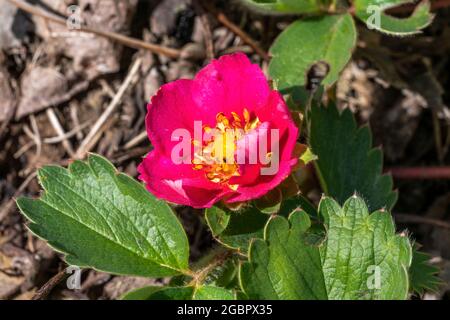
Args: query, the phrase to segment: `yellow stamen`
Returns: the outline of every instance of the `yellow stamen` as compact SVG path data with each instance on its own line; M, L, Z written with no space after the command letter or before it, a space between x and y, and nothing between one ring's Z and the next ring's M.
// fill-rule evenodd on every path
M241 122L241 120L239 116L238 117L237 113L233 112L231 112L233 118L235 122Z
M208 134L213 130L209 127L210 126L205 125L203 127L204 132Z
M231 112L231 119L227 118L224 113L221 112L216 115L216 128L218 132L202 145L202 149L200 154L195 153L192 162L194 170L204 170L206 176L211 182L224 184L232 190L236 191L240 185L234 184L229 184L229 180L233 177L240 176L239 169L239 165L236 163L235 156L237 149L237 142L245 133L258 127L260 123L258 118L251 119L249 111L244 108L243 113L244 124L241 117L236 112ZM203 127L204 132L209 134L213 129L208 126ZM200 146L200 142L193 140L194 146Z
M245 108L244 107L243 114L245 122L246 123L248 123L250 120L250 115L249 111Z
M245 125L245 130L248 131L255 129L259 126L260 122L258 117L256 117Z

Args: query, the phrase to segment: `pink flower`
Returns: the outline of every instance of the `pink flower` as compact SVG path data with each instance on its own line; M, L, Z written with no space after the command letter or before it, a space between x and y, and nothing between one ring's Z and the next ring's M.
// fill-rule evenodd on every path
M139 166L140 179L144 181L148 190L159 198L175 203L200 208L210 207L220 199L228 203L245 201L258 198L279 185L291 172L298 161L293 152L298 136L298 130L282 97L277 91L271 90L264 75L259 67L251 63L243 53L224 56L213 61L198 73L193 80L179 80L163 85L148 106L146 125L149 138L154 147ZM178 129L183 129L194 137L196 122L201 121L202 140L194 139L188 141L190 148L180 153L188 160L181 163L173 160L173 151L179 146L183 139L174 139L173 134ZM257 151L251 148L253 142L267 141L268 145L266 150L258 146ZM249 160L261 149L266 159L258 157L256 163ZM276 168L275 172L265 175L261 169ZM271 166L276 160L278 165ZM214 135L208 135L212 130Z

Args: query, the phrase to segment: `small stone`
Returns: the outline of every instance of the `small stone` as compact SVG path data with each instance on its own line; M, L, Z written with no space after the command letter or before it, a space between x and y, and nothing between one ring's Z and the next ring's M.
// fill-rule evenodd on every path
M159 37L166 35L171 34L176 30L177 19L178 13L184 10L188 7L189 1L187 0L162 0L159 4L153 11L150 20L150 24L152 33Z
M68 89L67 79L55 69L49 67L35 66L27 70L22 77L20 84L22 95L17 109L16 118L39 111L56 103L62 95L66 93Z
M33 29L33 25L26 17L24 13L20 11L13 5L3 0L0 4L0 49L6 50L21 46L22 42L30 31Z

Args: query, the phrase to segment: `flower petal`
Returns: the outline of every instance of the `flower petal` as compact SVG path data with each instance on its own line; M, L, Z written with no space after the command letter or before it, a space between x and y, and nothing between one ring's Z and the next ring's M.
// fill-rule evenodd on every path
M239 53L222 57L214 61L198 73L194 80L179 80L163 86L148 106L148 113L146 118L147 132L155 149L144 160L139 167L140 179L144 181L148 190L157 196L167 201L199 208L209 207L221 199L230 202L246 201L260 197L280 184L290 173L297 160L293 153L298 134L298 130L282 97L278 92L270 90L265 77L260 68L252 63L244 54ZM181 140L172 141L172 133L178 129L184 130L188 134L182 138L190 141L185 141L192 152L191 138L194 138L194 121L201 121L203 125L216 126L216 114L222 113L230 117L234 111L238 116L243 116L245 108L250 112L251 118L258 117L261 124L259 128L268 129L278 129L280 138L279 149L280 153L278 170L273 175L262 175L261 170L264 166L260 163L239 165L240 176L230 178L229 185L238 185L237 191L222 183L214 183L207 178L202 170L194 170L189 160L186 164L177 164L171 160L171 153ZM256 132L249 139L266 139L267 135Z
M147 189L157 197L174 203L191 206L195 208L203 208L211 206L230 191L217 184L213 183L207 179L202 171L193 170L192 165L188 164L174 164L171 159L152 150L138 167L139 179L145 182Z
M146 126L148 135L151 142L155 149L164 154L170 157L170 153L172 149L179 141L171 141L171 137L174 131L178 129L186 129L192 134L195 119L201 119L202 115L198 112L195 104L192 99L192 80L188 80L182 79L163 85L157 93L151 100L147 107L148 111L146 118Z
M252 64L246 55L242 53L231 54L212 61L212 62L198 73L194 80L193 89L193 99L203 114L203 120L209 125L215 125L215 117L217 113L222 112L229 116L233 111L242 116L243 108L256 112L260 108L266 105L270 90L266 78L262 72L258 65Z
M295 125L286 104L281 96L278 92L273 91L270 96L268 103L264 108L260 110L261 119L264 120L270 121L270 129L279 129L279 167L277 172L273 175L261 175L261 171L262 165L255 165L245 164L240 166L241 176L232 179L231 183L236 184L240 184L236 194L231 195L226 202L238 202L258 198L279 185L285 179L290 175L291 171L296 164L298 160L293 153L294 148L298 138L299 130Z

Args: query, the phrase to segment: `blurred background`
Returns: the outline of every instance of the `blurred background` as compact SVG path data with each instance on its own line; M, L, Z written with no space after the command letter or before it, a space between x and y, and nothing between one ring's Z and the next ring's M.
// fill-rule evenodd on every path
M28 231L13 201L19 196L38 196L40 188L35 178L36 169L46 164L67 165L71 158L82 158L90 151L107 157L121 170L134 177L140 160L151 148L145 132L146 103L162 84L181 78L192 78L199 69L215 57L242 50L266 71L269 58L267 51L276 37L294 18L287 16L271 16L252 11L239 1L219 0L33 0L0 0L0 299L32 299L40 288L66 267L60 256ZM450 0L431 2L437 18L421 35L403 38L387 37L359 25L359 41L352 59L333 89L340 108L350 108L361 124L369 123L374 135L374 144L383 146L386 169L394 173L395 186L399 191L399 200L393 212L399 230L408 229L424 251L431 255L433 264L441 268L440 276L443 282L440 291L412 297L419 299L449 299L450 279L450 112L449 108ZM147 279L109 275L91 270L84 270L77 290L68 289L63 280L50 294L40 297L55 299L116 299L128 290L150 284L164 283L167 279ZM202 221L202 211L180 207L177 211L187 231L192 248L191 260L195 261L215 243ZM316 183L308 194L310 200L317 201L322 193ZM411 12L410 5L392 11L401 17ZM432 168L424 174L418 167Z

